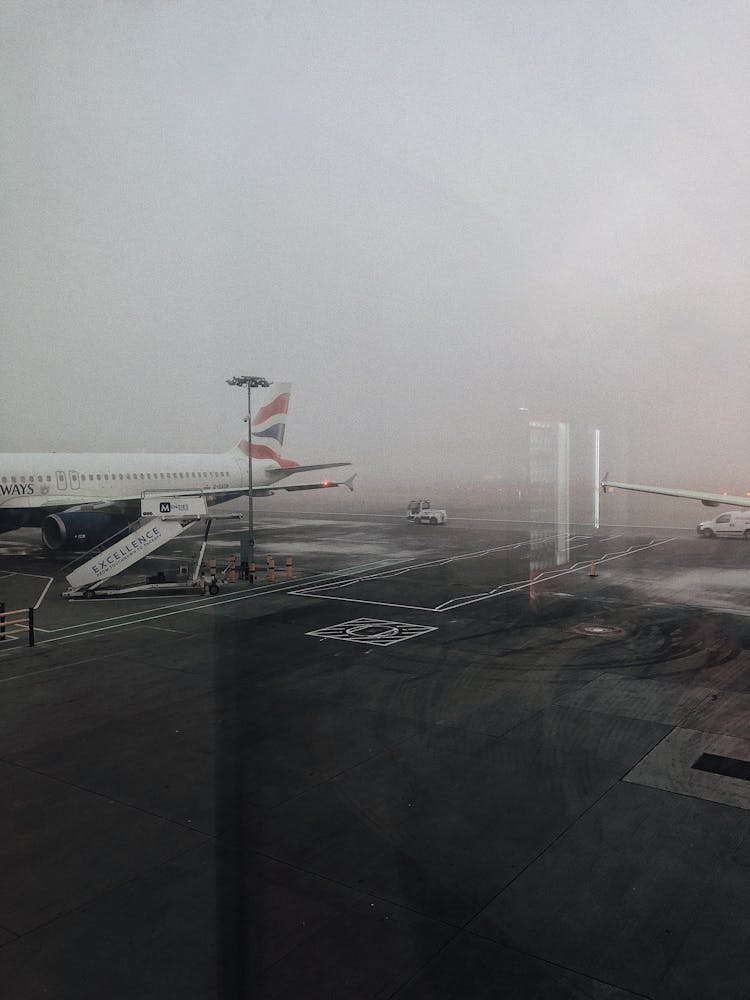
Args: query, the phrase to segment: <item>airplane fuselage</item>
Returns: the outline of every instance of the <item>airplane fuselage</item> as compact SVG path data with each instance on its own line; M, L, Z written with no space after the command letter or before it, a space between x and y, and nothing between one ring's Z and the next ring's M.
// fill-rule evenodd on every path
M0 530L10 530L23 526L39 526L49 514L81 505L115 504L125 509L135 509L142 496L150 492L205 491L214 501L225 500L248 489L248 464L246 459L228 454L177 454L15 453L0 454ZM278 464L253 459L253 486L255 490L271 487L278 477Z

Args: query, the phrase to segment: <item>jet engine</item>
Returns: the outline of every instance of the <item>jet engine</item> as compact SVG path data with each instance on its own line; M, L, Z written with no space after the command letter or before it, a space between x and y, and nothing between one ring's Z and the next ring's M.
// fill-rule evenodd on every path
M48 515L41 524L41 532L44 545L49 551L86 551L107 540L114 540L128 531L130 525L126 516L120 512L104 511L65 511L60 513Z

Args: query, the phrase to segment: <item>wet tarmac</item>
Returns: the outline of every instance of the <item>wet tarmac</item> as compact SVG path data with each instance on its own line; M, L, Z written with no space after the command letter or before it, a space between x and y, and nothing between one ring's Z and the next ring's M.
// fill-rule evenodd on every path
M223 586L219 596L64 601L63 561L43 559L32 533L2 536L0 596L8 608L36 606L36 647L10 637L0 647L0 864L0 979L3 998L416 998L748 998L750 991L750 544L706 540L684 529L572 526L567 563L542 567L530 546L530 526L467 504L443 527L409 525L395 504L318 497L296 504L274 501L257 512L258 565L292 556L294 577ZM198 537L182 537L148 572L194 559ZM213 535L210 552L222 567L238 536L236 524Z

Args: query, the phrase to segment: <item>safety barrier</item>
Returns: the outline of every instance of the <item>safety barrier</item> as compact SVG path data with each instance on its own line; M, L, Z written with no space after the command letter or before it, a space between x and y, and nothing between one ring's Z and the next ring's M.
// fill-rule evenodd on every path
M234 583L237 579L246 580L252 584L258 580L258 574L255 562L248 563L240 561L238 570L238 558L233 555L229 556L227 569L222 571L227 582ZM266 580L273 584L276 580L276 572L275 557L269 554L266 558ZM291 556L287 556L285 560L285 574L287 578L293 578L293 560ZM211 560L209 571L211 575L215 572L215 560Z
M0 641L5 641L8 636L12 637L19 634L28 633L29 646L34 647L34 608L5 611L5 602L0 602Z

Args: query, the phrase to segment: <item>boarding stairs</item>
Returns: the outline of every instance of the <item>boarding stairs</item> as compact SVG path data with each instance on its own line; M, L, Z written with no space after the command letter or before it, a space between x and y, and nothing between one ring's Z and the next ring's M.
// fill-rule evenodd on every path
M206 527L192 583L196 583L206 546L212 519L207 517L205 496L201 494L153 494L141 499L141 518L135 529L106 548L100 550L66 576L70 588L62 596L73 597L92 597L115 577L155 552L164 545L173 540L195 522L205 520ZM215 515L222 518L238 518L238 514Z

